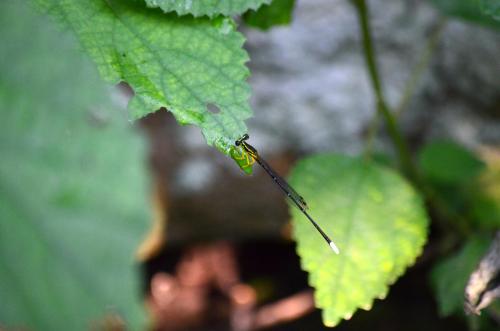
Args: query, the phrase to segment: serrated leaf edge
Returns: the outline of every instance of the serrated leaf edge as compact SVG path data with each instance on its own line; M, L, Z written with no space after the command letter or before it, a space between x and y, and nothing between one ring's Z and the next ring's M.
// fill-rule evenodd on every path
M257 11L261 6L265 5L269 5L273 0L264 0L264 2L260 4L252 4L247 7L242 11L231 11L227 12L223 11L211 13L202 13L190 12L187 10L184 11L176 9L170 10L165 10L162 6L158 5L159 6L150 5L147 1L146 4L147 8L153 8L151 9L157 8L162 10L166 14L170 13L174 13L179 16L183 16L190 15L196 18L205 17L212 19L218 16L225 16L230 17L234 16L241 15L250 10Z

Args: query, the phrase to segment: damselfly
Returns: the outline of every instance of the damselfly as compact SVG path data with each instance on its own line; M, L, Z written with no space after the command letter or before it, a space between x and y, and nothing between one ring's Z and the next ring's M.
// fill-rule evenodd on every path
M248 155L260 165L287 196L301 211L308 219L326 241L333 251L337 254L339 254L339 250L335 244L322 229L312 218L307 212L308 206L305 200L282 178L262 159L255 148L246 142L249 138L249 134L246 134L234 142L236 146L241 146Z

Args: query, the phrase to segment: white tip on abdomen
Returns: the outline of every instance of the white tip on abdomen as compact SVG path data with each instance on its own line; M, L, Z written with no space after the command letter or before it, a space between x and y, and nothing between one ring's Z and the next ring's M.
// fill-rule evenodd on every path
M333 241L330 241L329 246L330 244L331 249L337 254L341 253L340 252L338 248Z

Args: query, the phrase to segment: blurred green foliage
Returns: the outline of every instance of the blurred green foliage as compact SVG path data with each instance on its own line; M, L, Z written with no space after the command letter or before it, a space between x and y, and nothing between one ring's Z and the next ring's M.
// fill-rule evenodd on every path
M497 29L500 29L500 22L492 17L490 13L481 10L480 1L483 1L482 7L489 10L494 8L494 3L496 3L496 7L498 10L498 0L429 0L445 15L455 17L477 24ZM483 4L488 1L492 4L488 5Z
M487 167L481 174L477 180L471 192L471 217L476 223L479 228L500 229L500 160L496 159L487 163Z
M292 209L294 236L297 241L297 249L303 269L309 272L309 283L316 289L315 296L316 305L323 309L323 320L326 325L333 326L339 323L342 318L349 319L357 308L370 309L375 298L383 298L387 295L388 289L421 252L427 237L428 218L420 196L396 171L362 159L338 155L319 155L301 160L293 169L290 179L291 183L306 199L310 207L310 212L320 225L332 238L340 249L340 255L335 255L299 210Z
M461 146L450 141L433 141L422 148L418 155L418 164L423 179L426 183L433 193L433 199L439 203L445 208L451 212L458 215L465 215L469 213L477 182L479 175L485 168L484 163L476 157L473 153ZM467 222L471 223L472 219Z
M438 262L432 271L431 276L431 283L435 292L438 305L438 311L440 315L444 317L456 313L463 314L464 300L464 290L470 275L474 270L482 256L488 249L490 242L490 238L480 235L476 235L468 239L468 240L458 253L452 255Z
M484 13L494 18L495 19L500 21L500 0L480 0L481 8Z
M138 275L134 261L134 250L140 240L148 219L142 143L127 120L126 114L111 102L110 90L101 83L93 66L76 49L74 40L56 29L44 19L37 17L23 1L0 1L0 11L2 50L0 54L0 143L2 155L0 168L0 325L37 330L86 330L109 314L120 315L131 329L139 329L144 322Z
M500 166L496 164L487 164L466 148L456 143L448 141L434 141L423 147L418 156L420 170L424 179L435 194L434 198L445 204L445 207L457 215L461 215L466 218L469 230L490 229L496 229L500 227Z
M424 146L419 155L419 165L423 176L428 180L438 185L462 185L475 179L481 171L485 169L484 162L478 159L474 154L458 144L448 141L435 141Z
M500 226L500 174L498 162L485 162L476 155L459 144L448 141L434 141L423 147L419 155L419 166L424 179L434 193L429 198L439 202L439 208L446 211L448 224L441 224L443 230L447 231L436 245L444 249L448 244L444 240L453 241L460 251L446 254L447 249L434 267L430 276L431 284L434 290L438 305L438 313L444 317L452 315L464 316L464 294L465 286L470 276L491 243L491 238L484 234L484 230L498 230ZM473 330L493 330L491 324L484 318L467 318ZM457 227L458 223L466 221L461 227Z

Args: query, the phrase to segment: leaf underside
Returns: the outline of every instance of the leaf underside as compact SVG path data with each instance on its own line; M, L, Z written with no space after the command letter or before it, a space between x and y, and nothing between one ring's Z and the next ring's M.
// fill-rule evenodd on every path
M384 298L387 294L389 286L412 264L420 253L426 240L428 220L419 195L394 171L363 160L339 155L319 155L301 161L294 169L291 176L291 182L304 197L309 205L311 215L335 241L340 250L340 255L335 255L299 210L293 209L294 235L297 241L297 249L303 269L309 272L309 283L316 289L315 296L316 306L323 309L323 320L326 326L336 326L342 318L349 319L357 308L370 309L375 298Z
M133 89L136 95L128 105L135 119L164 107L173 113L179 123L196 125L201 128L208 144L213 145L227 154L234 141L247 130L244 121L252 115L248 102L250 90L245 78L250 74L245 64L249 55L241 48L245 38L235 30L235 23L229 18L206 19L189 16L180 17L175 14L165 14L158 10L148 9L142 1L104 0L32 0L45 12L56 18L64 26L76 34L83 48L97 64L101 76L108 82L114 84L125 80ZM211 112L208 107L217 107L218 112Z

